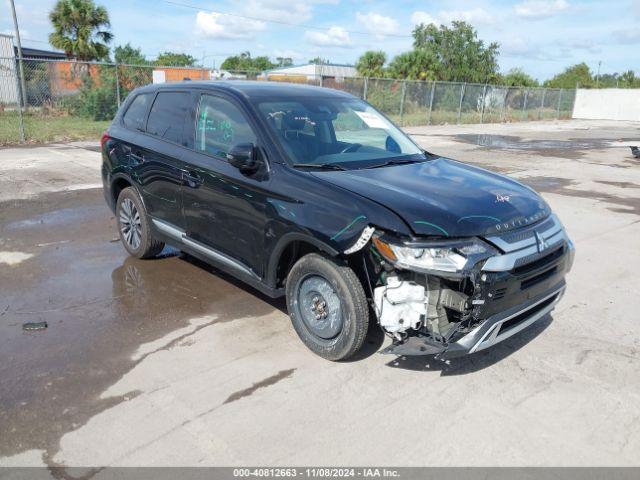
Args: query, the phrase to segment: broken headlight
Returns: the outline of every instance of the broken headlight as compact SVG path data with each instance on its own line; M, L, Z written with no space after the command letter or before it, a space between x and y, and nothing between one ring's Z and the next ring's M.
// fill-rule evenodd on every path
M398 268L427 273L432 272L442 272L459 273L467 270L479 261L499 253L492 246L476 238L461 240L423 242L414 244L403 244L387 242L377 235L373 240L374 245L379 253L388 261Z

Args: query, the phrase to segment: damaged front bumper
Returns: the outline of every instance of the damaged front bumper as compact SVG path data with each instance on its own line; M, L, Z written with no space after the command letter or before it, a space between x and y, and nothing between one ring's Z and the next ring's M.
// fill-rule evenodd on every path
M500 342L525 329L551 312L564 293L566 286L563 280L560 285L552 292L534 300L495 315L487 319L473 330L454 343L449 344L446 348L437 358L448 359L462 356L486 349Z
M395 339L392 345L384 349L382 353L397 355L434 355L443 360L462 356L486 349L522 331L551 312L564 293L566 287L565 276L572 266L575 253L574 247L557 218L553 216L534 229L522 231L517 234L487 239L501 249L501 254L490 258L478 265L480 269L475 271L474 293L468 296L463 318L451 332L442 337L423 327L415 330L409 330L404 337ZM441 302L447 313L453 305L449 302ZM422 283L416 274L410 284ZM463 311L458 305L457 312ZM544 247L539 246L544 240Z

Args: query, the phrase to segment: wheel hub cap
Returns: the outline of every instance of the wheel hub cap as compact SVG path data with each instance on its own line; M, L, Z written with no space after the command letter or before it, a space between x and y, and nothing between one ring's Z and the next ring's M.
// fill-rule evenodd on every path
M140 215L133 201L128 198L125 198L122 203L119 218L120 228L124 241L134 250L140 246L141 238L141 224Z
M343 325L341 303L337 294L329 282L322 277L313 275L306 278L301 281L298 291L298 302L302 319L310 332L319 337L325 339L329 339L333 338L340 333Z

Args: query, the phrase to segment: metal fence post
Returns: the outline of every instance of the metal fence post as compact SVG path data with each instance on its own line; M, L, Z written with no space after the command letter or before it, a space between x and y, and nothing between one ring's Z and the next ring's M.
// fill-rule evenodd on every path
M435 89L435 80L432 81L432 82L430 98L429 104L427 124L429 125L431 124L432 110L434 97Z
M546 94L546 89L543 89L542 99L538 112L538 120L541 120L542 118L542 111L544 107L545 98Z
M363 97L363 100L367 101L368 85L368 77L364 77Z
M501 123L505 121L505 117L506 105L509 92L509 87L507 87L507 90L505 95L503 98L502 107L501 105L500 121Z
M465 89L465 85L464 82L461 86L461 92L460 96L458 112L457 113L457 124L459 125L461 122L461 111L464 95Z
M481 122L480 122L482 125L484 118L485 106L486 94L487 88L487 84L485 84L483 89L481 111Z
M557 110L556 119L559 119L560 117L560 108L561 104L562 94L563 89L561 88L560 88L558 97Z
M404 107L406 91L406 81L403 81L402 84L401 94L400 109L400 126L404 126L403 120L404 114Z
M119 82L119 77L118 64L116 61L115 66L115 74L116 90L117 104L118 108L120 107L121 103L121 98Z
M525 120L527 115L526 116L526 111L528 95L528 89L525 89L523 104L522 113L522 120Z
M16 100L16 104L18 111L19 119L20 139L20 143L24 143L26 139L25 132L25 128L23 114L23 95L17 70L15 63L14 65L16 86L16 91L18 95Z

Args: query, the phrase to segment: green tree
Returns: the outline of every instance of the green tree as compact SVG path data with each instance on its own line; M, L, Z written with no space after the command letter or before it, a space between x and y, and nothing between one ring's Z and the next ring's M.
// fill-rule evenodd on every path
M418 66L418 70L422 72L434 72L436 80L468 82L494 82L498 77L498 64L499 46L496 42L485 45L484 41L478 39L477 32L470 24L462 21L453 21L450 27L443 25L437 26L433 24L427 25L423 24L417 25L413 31L414 43L413 43L414 50L425 52L423 56L419 57L420 61L429 62Z
M288 57L276 57L276 62L278 67L287 67L293 65L293 61L292 58Z
M274 68L277 65L270 61L267 56L260 56L252 58L250 52L246 51L236 55L227 57L221 66L221 69L232 71L262 71Z
M506 86L513 86L536 87L540 86L538 80L532 77L526 73L520 68L514 68L510 70L499 79L499 83Z
M160 66L194 66L196 62L196 58L190 55L182 53L168 52L169 51L160 53L154 63Z
M358 60L356 63L356 68L360 76L379 78L383 77L385 73L384 69L384 65L386 62L386 54L382 51L366 51Z
M114 54L115 62L123 64L138 65L146 65L149 63L144 54L142 53L140 48L135 48L130 45L128 42L125 46L117 46L114 50Z
M309 60L308 64L317 64L315 65L324 64L329 64L330 62L330 60L328 59L324 59L318 56Z
M423 49L416 49L398 55L389 63L388 74L394 78L398 78L420 80L433 80L438 78L438 69L437 60L434 54L431 50Z
M102 6L96 6L92 0L59 0L55 5L49 16L54 31L49 36L49 41L51 45L64 51L69 56L83 61L100 60L106 60L109 55L108 43L112 40L113 36L109 30L110 22L107 10Z
M640 88L640 77L636 76L633 70L629 70L624 72L618 76L618 81L615 86L626 88Z
M544 87L559 88L564 88L571 89L576 88L577 83L581 87L591 87L595 85L593 77L587 64L583 62L566 68L563 72L558 74L551 79L544 82Z

